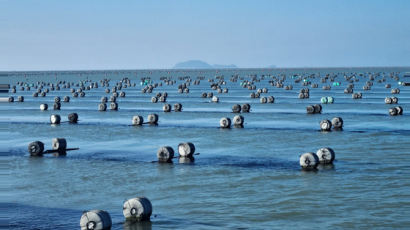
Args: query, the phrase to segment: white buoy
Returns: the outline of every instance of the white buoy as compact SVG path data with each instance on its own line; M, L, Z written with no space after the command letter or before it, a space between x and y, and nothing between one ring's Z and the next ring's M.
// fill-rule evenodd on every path
M91 210L83 213L80 220L80 224L81 230L107 230L111 229L112 224L112 220L111 217L108 212L101 210Z
M319 159L317 155L315 153L309 152L307 153L305 153L300 156L300 160L299 162L302 169L309 170L316 169L319 163Z
M343 119L340 117L336 117L331 120L332 125L335 130L342 130L343 126Z
M137 126L139 126L143 124L143 117L138 115L137 116L133 116L132 121L132 125Z
M50 117L50 123L53 124L60 124L61 119L60 115L56 114L52 114Z
M174 150L169 146L163 146L157 151L157 155L158 161L164 163L168 163L172 162L172 160L174 156Z
M163 107L163 111L166 112L171 112L171 106L168 104L164 104Z
M324 148L320 148L316 153L317 156L319 160L319 163L324 164L332 164L335 158L335 154L333 150L333 149L326 147Z
M192 157L195 152L195 148L194 144L190 142L185 142L187 143L180 143L178 146L178 151L180 156L183 157Z
M237 127L243 127L244 119L244 117L240 115L236 115L235 117L234 115L233 122L234 126Z
M65 138L53 138L52 141L52 148L53 150L57 150L59 155L66 155L67 143Z
M156 125L158 122L158 115L156 114L149 114L147 120L149 124Z
M153 210L152 205L148 198L144 197L137 197L128 200L124 202L123 207L123 214L124 216L127 221L138 221L136 222L145 221L149 221Z
M44 111L48 109L48 105L46 104L41 104L40 106L40 110Z
M222 119L221 117L220 123L220 127L223 128L230 128L231 126L231 122L230 118L224 117Z
M320 123L320 127L321 131L330 131L332 126L331 122L328 120L322 120Z

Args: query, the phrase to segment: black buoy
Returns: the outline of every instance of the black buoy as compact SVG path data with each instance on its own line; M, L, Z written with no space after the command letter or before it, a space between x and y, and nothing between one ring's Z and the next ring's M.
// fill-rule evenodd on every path
M182 104L178 103L174 104L174 111L177 112L181 112L182 110Z
M246 104L248 103L242 105L242 112L249 113L251 108L250 104Z
M29 152L31 156L41 156L43 155L44 147L44 143L40 141L33 141L35 142L31 142L28 146L28 152Z
M74 124L78 122L78 114L76 113L72 113L68 114L68 119L69 123Z
M236 104L232 106L232 112L235 113L240 113L241 111L241 106L238 104Z

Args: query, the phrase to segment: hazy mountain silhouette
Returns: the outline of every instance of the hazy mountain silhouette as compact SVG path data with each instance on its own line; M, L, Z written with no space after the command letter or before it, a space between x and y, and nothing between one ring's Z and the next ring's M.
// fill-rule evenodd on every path
M238 68L237 66L232 64L230 65L223 65L217 64L211 65L203 61L199 60L188 60L190 61L180 62L178 63L172 68L177 69L212 69L231 68Z

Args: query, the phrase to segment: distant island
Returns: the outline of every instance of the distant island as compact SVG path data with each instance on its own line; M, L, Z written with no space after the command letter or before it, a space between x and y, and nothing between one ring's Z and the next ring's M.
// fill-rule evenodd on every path
M181 62L176 64L173 68L176 69L214 69L233 68L239 68L235 65L231 64L232 65L228 65L214 64L212 65L200 60L188 60L190 61Z

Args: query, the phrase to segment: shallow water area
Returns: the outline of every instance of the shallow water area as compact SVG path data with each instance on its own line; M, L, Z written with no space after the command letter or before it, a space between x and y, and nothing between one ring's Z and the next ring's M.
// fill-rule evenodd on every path
M97 81L103 78L111 78L110 87L101 87L87 91L85 97L73 98L68 88L51 91L44 97L32 97L34 89L7 94L7 96L25 96L25 102L0 103L0 156L6 168L1 182L6 185L1 205L11 229L79 229L79 221L83 210L100 209L108 211L112 217L114 229L308 229L316 228L345 229L406 229L410 224L410 160L410 87L399 86L388 74L410 71L404 68L388 69L366 68L362 69L269 69L201 71L134 71L62 72L13 73L0 79L14 85L19 81L33 83L40 81L56 82L61 80L76 82L87 79ZM138 196L147 196L154 206L151 222L128 226L121 212L124 200ZM176 151L180 142L192 142L200 154L195 156L195 163L183 164L174 159L172 164L158 164L156 151L162 146L170 145ZM71 151L64 157L45 156L38 158L29 156L26 145L37 140L44 142L47 150L51 148L51 139L55 137L66 137L69 148L80 147L78 151ZM332 147L336 153L336 161L331 166L320 166L317 171L301 171L298 158L304 152L315 152L322 147ZM122 89L127 95L117 99L119 110L99 112L100 97L112 95L104 92L105 88L111 88L125 76L138 86ZM265 78L255 83L256 89L265 87L270 91L260 96L275 96L275 104L261 104L258 98L250 98L250 93L257 91L241 88L240 81L229 81L233 74L250 81L252 73ZM251 104L251 113L240 113L245 119L244 128L219 129L219 120L223 117L233 118L232 105L245 103ZM320 87L300 86L291 75L306 76L336 74L342 86L333 86L330 91L321 89L321 85L331 85L330 81L321 84L318 77L310 79ZM150 77L155 84L161 82L160 77L172 77L178 83L155 88L152 94L141 94L140 77ZM168 104L182 103L182 112L162 112L163 103L151 103L151 99L157 92L168 92ZM319 132L319 121L341 116L344 121L344 131ZM191 76L194 81L198 76L205 76L200 85L191 85L189 94L178 94L177 85L184 82L177 77ZM343 77L354 74L361 80L355 83L355 92L363 92L363 98L355 100L343 91L348 84ZM132 117L139 114L145 118L151 113L157 113L159 117L158 125L131 126ZM322 104L322 114L306 114L306 106L319 103L322 96L334 96L334 104ZM50 114L60 114L63 121L67 121L67 114L77 112L79 116L78 125L64 122L59 125L50 125ZM218 81L216 76L224 76L229 93L218 93L210 88L208 78ZM287 90L270 85L268 74L275 76L287 75L284 85L293 84L293 90ZM368 79L367 72L379 73L370 91L363 91L362 87ZM70 96L70 103L61 102L61 110L53 111L54 96ZM404 112L402 116L389 116L388 108L401 105ZM202 92L212 92L219 97L220 103L212 103L210 98L201 98ZM299 90L308 87L310 91L310 99L298 99ZM394 95L400 99L398 104L386 105L383 99ZM383 86L388 83L400 90L400 94L393 94ZM49 105L49 111L39 111L41 102ZM387 82L377 83L384 75Z

